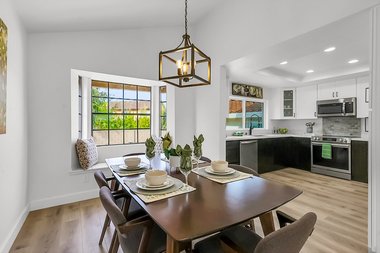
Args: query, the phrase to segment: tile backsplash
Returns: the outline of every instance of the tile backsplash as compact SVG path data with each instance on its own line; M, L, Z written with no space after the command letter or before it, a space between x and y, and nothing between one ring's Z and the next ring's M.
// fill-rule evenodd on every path
M361 120L353 117L325 117L327 118L323 118L323 134L326 135L335 135L342 136L340 135L349 136L361 136Z

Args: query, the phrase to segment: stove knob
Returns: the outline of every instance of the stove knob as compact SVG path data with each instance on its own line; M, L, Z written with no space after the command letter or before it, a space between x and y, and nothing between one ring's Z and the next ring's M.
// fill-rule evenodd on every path
M344 139L343 142L346 143L349 141L346 139Z
M345 141L341 138L338 138L337 141L339 142L343 142Z

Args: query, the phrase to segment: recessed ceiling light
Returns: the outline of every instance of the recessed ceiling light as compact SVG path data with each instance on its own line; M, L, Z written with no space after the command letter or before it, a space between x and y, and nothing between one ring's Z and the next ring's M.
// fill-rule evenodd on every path
M313 73L315 71L311 69L309 70L307 70L306 73Z
M289 63L286 61L284 61L279 64L281 65L285 65Z
M359 62L359 60L357 59L353 59L348 61L349 64L353 64Z
M331 47L327 48L323 51L326 52L331 52L335 50L337 48L335 47Z

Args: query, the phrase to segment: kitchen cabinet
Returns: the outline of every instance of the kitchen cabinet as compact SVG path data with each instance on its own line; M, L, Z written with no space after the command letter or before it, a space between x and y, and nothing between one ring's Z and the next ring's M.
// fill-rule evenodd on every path
M356 79L346 79L344 80L335 81L324 83L318 84L318 100L327 100L343 98L356 97Z
M292 137L282 137L280 138L271 138L257 139L257 148L252 149L252 155L257 155L257 169L259 174L282 169L287 167L291 167L310 171L311 167L311 144L310 138ZM226 160L232 164L240 164L240 141L226 141ZM243 141L253 141L251 140L240 140ZM247 150L244 154L247 155Z
M284 119L288 119L295 118L296 116L295 105L296 105L295 101L296 97L295 98L296 90L294 89L284 89L282 92L282 116Z
M240 164L240 141L227 141L226 144L226 161L231 164Z
M310 85L312 86L308 86L296 88L296 118L299 119L313 119L317 118L316 115L317 109L316 104L318 92L317 89L317 85Z
M357 78L357 118L367 118L369 115L369 98L370 94L369 89L370 83L369 76L364 76L366 77L361 77Z
M351 144L351 176L352 180L361 182L368 183L368 142L366 141L352 141Z

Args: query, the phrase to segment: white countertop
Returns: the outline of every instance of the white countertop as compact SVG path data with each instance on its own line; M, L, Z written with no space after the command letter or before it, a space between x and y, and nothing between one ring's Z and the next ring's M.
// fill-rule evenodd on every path
M295 137L306 138L310 138L315 135L313 134L256 134L252 135L234 136L228 136L226 137L226 141L246 140L260 139L275 138ZM356 141L368 141L368 138L366 137L362 137L360 138L351 138L351 140Z
M244 140L259 139L276 138L295 137L307 138L311 138L314 134L256 134L252 135L234 136L228 136L226 137L226 141Z

